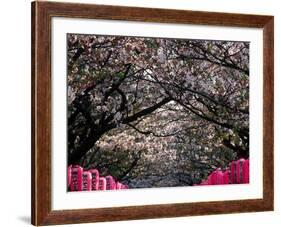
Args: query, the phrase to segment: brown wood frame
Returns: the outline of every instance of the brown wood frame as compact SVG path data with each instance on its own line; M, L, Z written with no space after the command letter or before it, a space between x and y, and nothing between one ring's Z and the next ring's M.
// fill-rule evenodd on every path
M177 10L142 8L70 3L42 2L32 2L32 225L45 225L79 223L124 220L170 217L245 212L272 211L274 202L273 149L273 117L274 104L273 90L274 84L273 80L274 60L274 16L269 16L221 13ZM263 28L263 64L264 68L263 77L263 171L263 199L255 199L224 201L187 203L156 205L134 206L114 208L81 209L77 210L51 210L51 22L51 17L86 18L151 22L170 23L195 24L257 28Z

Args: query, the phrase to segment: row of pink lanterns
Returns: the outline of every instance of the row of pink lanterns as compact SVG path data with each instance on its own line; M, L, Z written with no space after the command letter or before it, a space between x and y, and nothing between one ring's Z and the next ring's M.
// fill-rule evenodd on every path
M68 168L68 178L67 182L69 190L70 191L89 191L96 190L94 191L105 190L115 190L128 189L128 186L121 183L117 181L111 176L101 177L98 170L96 169L92 169L84 171L82 167L78 165L70 165Z
M128 189L128 186L121 183L117 181L111 176L101 177L97 169L92 169L84 171L82 167L78 165L70 165L68 168L68 185L69 191L88 191L97 190L115 190ZM232 161L229 168L223 171L221 169L217 169L210 174L207 179L198 184L193 185L211 185L234 184L242 184L249 183L249 160L240 159L236 161Z
M203 181L199 184L194 184L197 185L212 185L233 184L244 184L249 183L249 161L250 160L240 159L236 161L232 161L230 164L230 167L224 171L220 170L222 169L217 169L211 173L205 181Z

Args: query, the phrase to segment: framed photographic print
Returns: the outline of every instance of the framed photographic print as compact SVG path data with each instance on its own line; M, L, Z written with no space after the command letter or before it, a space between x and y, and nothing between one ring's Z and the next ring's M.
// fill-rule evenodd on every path
M269 16L114 6L37 1L32 3L32 225L45 225L184 216L244 212L273 211L273 95L274 17Z

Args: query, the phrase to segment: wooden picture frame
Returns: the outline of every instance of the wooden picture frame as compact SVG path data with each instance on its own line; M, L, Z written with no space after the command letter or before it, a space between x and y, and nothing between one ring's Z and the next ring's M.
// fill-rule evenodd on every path
M46 225L78 223L157 218L197 215L218 214L244 212L272 211L274 202L273 141L273 114L274 106L273 91L274 85L273 81L274 59L274 16L269 16L223 13L160 9L141 8L118 6L114 6L37 1L32 3L32 202L32 225ZM51 17L81 18L150 22L182 24L229 26L263 29L263 199L253 199L226 201L183 203L121 207L69 210L52 210L51 205L51 132L52 123L51 112Z

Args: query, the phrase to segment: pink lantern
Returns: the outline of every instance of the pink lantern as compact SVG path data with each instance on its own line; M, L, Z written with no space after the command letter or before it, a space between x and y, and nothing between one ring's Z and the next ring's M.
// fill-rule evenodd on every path
M84 171L83 174L83 191L91 191L92 187L92 176L90 172L88 171Z
M217 170L216 172L216 176L217 180L216 178L216 183L219 185L224 184L224 175L222 171L221 170Z
M99 190L99 171L95 169L91 169L93 170L90 170L91 176L92 174L92 190Z
M237 183L243 183L242 180L242 171L241 164L246 160L242 159L240 159L236 161L236 175Z
M83 168L78 165L74 165L73 167L72 165L71 172L71 176L70 191L82 191L83 186L82 177L83 172Z
M242 175L243 179L243 183L249 183L249 161L248 159L244 161L243 164L242 168L243 172L243 177Z
M231 176L231 183L234 184L236 183L236 162L234 161L232 161L230 166Z
M69 188L71 181L71 170L72 166L71 164L68 168L67 173L67 185Z
M116 185L115 181L112 176L106 176L106 190L115 190L116 189Z
M223 175L223 184L229 184L230 176L230 171L228 170L226 170Z
M99 190L106 190L106 179L104 177L100 177L99 180Z
M121 188L124 189L128 189L128 187L129 186L125 185L122 184Z
M119 182L117 182L116 185L116 189L118 190L122 189L122 184Z
M216 185L217 183L217 170L213 171L209 176L208 179L209 185Z

